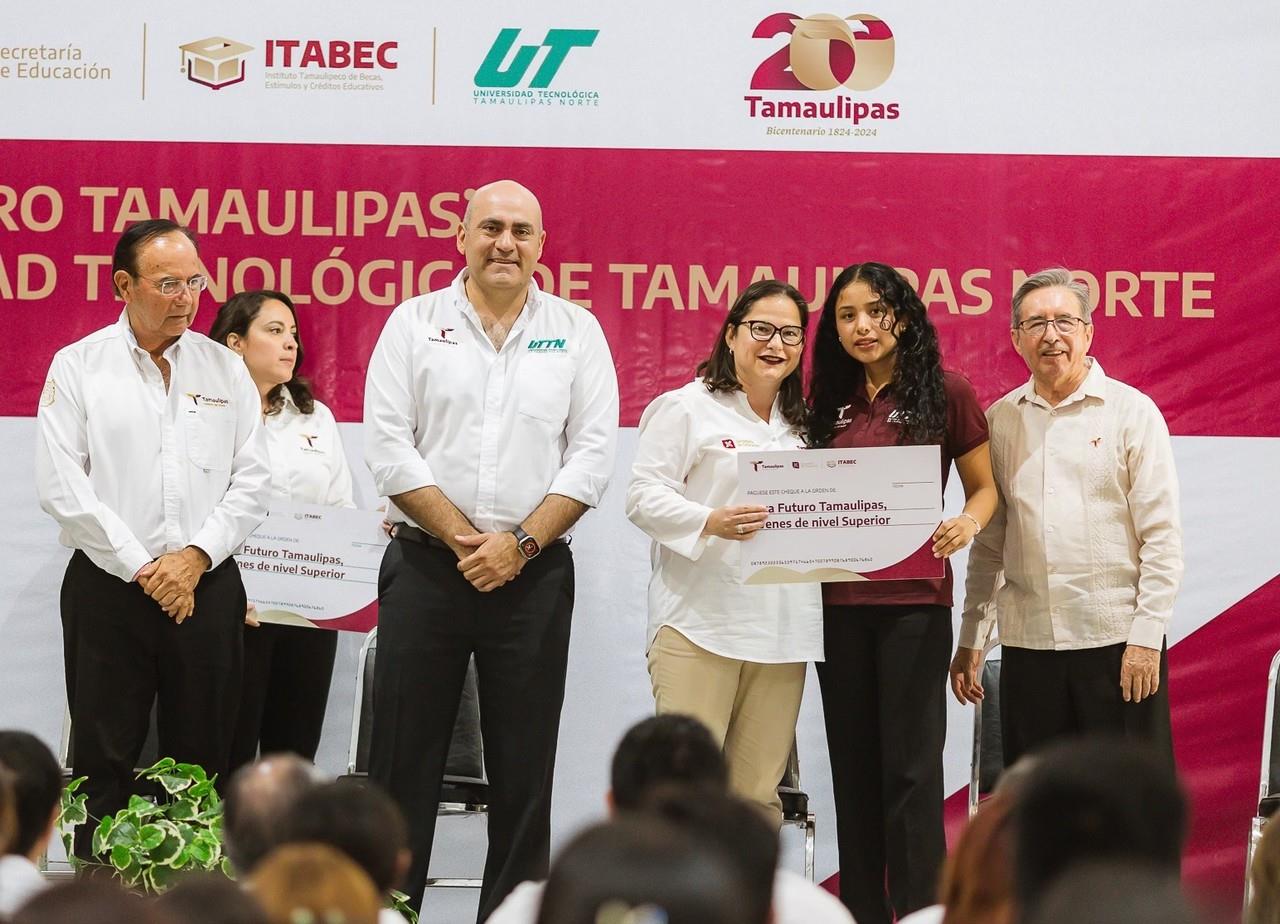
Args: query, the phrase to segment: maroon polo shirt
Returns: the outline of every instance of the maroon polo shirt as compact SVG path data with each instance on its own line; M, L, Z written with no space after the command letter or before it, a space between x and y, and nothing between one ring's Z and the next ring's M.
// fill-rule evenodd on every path
M942 579L833 582L822 584L824 605L933 605L952 606L953 572L948 559ZM890 387L883 388L873 401L868 400L863 381L859 379L849 405L838 420L835 435L830 444L830 448L857 448L899 445L900 425L895 398ZM941 446L942 484L944 492L953 460L988 442L989 437L986 418L970 383L961 375L944 371L944 388L947 400L946 431Z

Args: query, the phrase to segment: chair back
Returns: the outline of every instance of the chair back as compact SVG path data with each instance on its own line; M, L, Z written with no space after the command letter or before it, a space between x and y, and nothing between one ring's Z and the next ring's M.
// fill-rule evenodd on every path
M476 668L473 657L467 668L445 768L445 781L486 784L483 760ZM351 773L363 774L368 772L375 701L374 682L377 648L377 628L369 633L363 648L358 673L358 699L355 723L356 729L348 768Z
M1269 667L1265 709L1259 800L1280 793L1280 723L1277 711L1280 705L1277 700L1277 678L1280 673L1280 651L1273 656Z

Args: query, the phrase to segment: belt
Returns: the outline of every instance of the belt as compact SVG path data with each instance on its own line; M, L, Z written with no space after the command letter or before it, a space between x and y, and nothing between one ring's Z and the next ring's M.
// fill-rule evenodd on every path
M393 538L444 550L452 551L448 544L434 535L420 528L404 522L393 524L390 533ZM562 536L547 544L543 549L563 543L567 544L568 538Z

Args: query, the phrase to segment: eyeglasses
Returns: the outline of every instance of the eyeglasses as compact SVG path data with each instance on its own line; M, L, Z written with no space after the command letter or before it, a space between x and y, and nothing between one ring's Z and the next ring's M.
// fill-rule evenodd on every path
M785 346L796 346L802 344L805 337L804 329L799 326L791 325L779 327L767 321L757 320L745 322L753 339L767 343L777 334Z
M1092 323L1079 317L1066 316L1051 319L1035 318L1019 322L1015 327L1023 332L1037 337L1042 336L1046 333L1048 327L1051 322L1056 331L1062 334L1070 334L1075 332L1079 326Z
M167 278L157 282L147 279L157 290L160 294L166 297L172 297L176 296L185 289L189 291L196 296L208 286L208 277L201 275L196 275L185 281L173 278Z

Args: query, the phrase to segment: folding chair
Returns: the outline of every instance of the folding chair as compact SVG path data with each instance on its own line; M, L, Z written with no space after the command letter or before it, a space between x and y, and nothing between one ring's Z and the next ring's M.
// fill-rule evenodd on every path
M815 861L816 817L809 807L809 797L800 787L798 752L794 742L783 777L779 784L777 791L782 803L784 825L793 825L803 829L805 840L805 875L812 882L815 877Z
M1277 698L1277 679L1280 674L1280 651L1273 656L1269 667L1261 755L1261 764L1258 805L1256 814L1252 819L1246 853L1244 902L1246 910L1252 897L1252 891L1249 873L1257 847L1266 824L1280 806L1280 723L1276 722Z
M446 764L438 812L442 817L488 815L488 783L484 772L475 664L473 660L468 667ZM363 645L357 669L355 703L350 740L347 777L352 778L367 778L373 718L374 694L374 674L377 646L377 628L369 632ZM427 888L481 888L482 879L463 878L427 878Z

